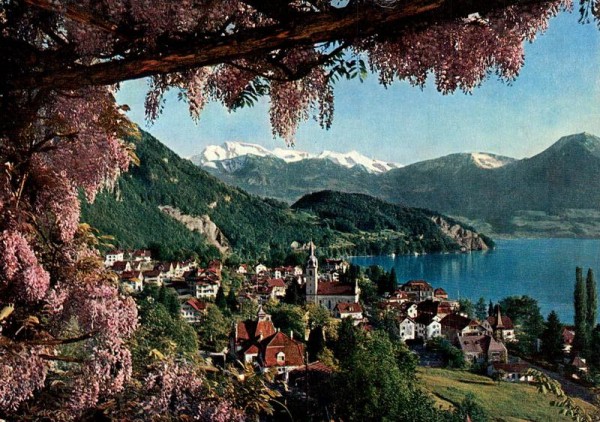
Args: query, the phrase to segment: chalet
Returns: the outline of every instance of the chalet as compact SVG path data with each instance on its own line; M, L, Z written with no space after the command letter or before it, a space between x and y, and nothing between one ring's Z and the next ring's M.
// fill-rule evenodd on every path
M401 290L397 290L385 298L389 302L395 302L400 303L409 301L409 298L407 293Z
M320 281L318 271L318 261L315 255L315 251L314 244L310 243L310 255L307 262L305 277L305 293L307 303L314 303L326 308L330 311L333 311L337 304L342 302L349 303L359 303L360 290L357 283L352 284L348 284L332 281Z
M335 307L333 311L333 316L340 319L349 318L353 319L355 325L359 324L363 319L363 309L359 303L353 303L339 302Z
M489 316L482 324L483 327L498 340L506 342L514 342L518 340L516 340L514 327L511 319L507 316L501 315L501 311L499 305L497 308L497 316Z
M416 337L416 323L411 317L405 317L400 320L399 326L399 331L400 337L402 341L410 340L414 340Z
M530 367L527 363L521 362L514 363L492 362L487 369L488 376L504 381L511 382L534 382L534 377L526 374Z
M245 363L256 363L263 371L276 370L278 375L283 375L286 380L289 372L304 365L304 344L275 329L270 315L265 312L261 306L258 311L256 320L241 321L237 323L230 339L230 352L237 359Z
M248 272L247 265L248 264L242 264L236 269L236 273L241 274L246 274Z
M440 323L440 319L435 315L426 314L422 314L415 318L416 337L425 340L423 341L428 341L434 338L442 336L442 328Z
M206 302L201 301L196 298L191 298L181 304L181 314L184 320L189 323L196 323L201 322L202 316L206 314L207 304Z
M434 289L427 281L423 280L411 280L401 286L401 290L407 293L408 297L415 302L420 302L429 299L433 299L433 295Z
M193 296L199 299L212 299L216 298L218 290L220 285L217 281L211 280L207 278L201 278L191 282L190 286Z
M465 357L465 359L473 363L498 362L507 362L508 353L506 348L502 342L495 340L491 335L466 335L457 337L458 339L458 344Z
M265 265L261 264L258 264L255 268L255 274L259 275L260 274L268 271L268 269Z

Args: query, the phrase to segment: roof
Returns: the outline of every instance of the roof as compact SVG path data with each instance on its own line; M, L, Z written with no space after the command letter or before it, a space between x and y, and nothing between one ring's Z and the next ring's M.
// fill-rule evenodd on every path
M507 329L513 329L514 327L511 319L507 316L501 315L501 318L503 327L500 327L506 330ZM489 316L487 319L488 323L490 324L492 328L496 328L496 324L497 318L496 316Z
M337 309L340 314L343 313L362 313L363 311L361 305L358 303L353 303L341 302L336 305L335 309Z
M328 295L351 296L355 296L355 285L343 284L339 282L319 282L318 287L318 295Z
M141 273L145 276L143 277L158 277L161 275L161 271L159 270L150 270L148 271L144 271Z
M431 324L435 315L433 315L424 313L419 315L413 320L417 323L422 324L427 326Z
M143 257L150 257L151 255L151 251L149 250L135 250L132 255L138 257L136 256Z
M572 344L574 339L575 335L574 329L572 329L568 327L564 327L562 331L563 342L567 344Z
M421 313L427 313L435 315L439 312L438 311L440 303L439 301L434 301L430 299L421 302L417 304L417 308L420 314Z
M199 312L203 312L205 311L207 307L207 303L199 300L195 298L188 299L185 303L192 307L193 309Z
M293 374L300 374L306 372L314 372L326 374L330 374L333 373L333 369L325 364L319 361L315 361L307 365L303 365L299 367L294 369L290 372L290 376Z
M492 365L495 371L503 371L507 373L515 373L522 374L527 371L530 367L530 365L526 363L522 362L514 363L507 363L493 362Z
M425 290L429 291L429 290L433 291L433 288L427 281L423 280L409 280L409 281L404 284L403 284L402 288L408 288L420 290Z
M107 255L115 255L121 254L125 253L121 250L112 250L108 252L107 251Z
M436 288L434 291L434 295L437 296L446 296L448 295L446 291L442 288Z
M280 278L275 278L277 279L268 279L267 281L267 285L270 287L286 287L285 281L284 280Z
M114 271L123 271L126 269L128 262L124 261L118 261L114 262L111 268Z
M266 341L265 347L264 362L265 366L269 367L278 366L300 366L304 365L304 345L301 343L291 338L282 332L277 332L276 334ZM285 357L283 362L277 361L277 356L281 351Z
M497 341L492 337L488 335L482 335L480 336L476 335L474 336L459 336L458 339L461 350L465 353L478 354L486 354L490 351L495 351L506 352L506 347L502 343Z
M471 319L463 316L459 314L450 314L445 316L441 321L442 326L454 329L462 330L471 324Z
M264 339L265 338L269 337L276 333L276 330L271 320L256 321L250 320L242 321L237 323L237 336L236 341L251 341L260 338L261 333Z

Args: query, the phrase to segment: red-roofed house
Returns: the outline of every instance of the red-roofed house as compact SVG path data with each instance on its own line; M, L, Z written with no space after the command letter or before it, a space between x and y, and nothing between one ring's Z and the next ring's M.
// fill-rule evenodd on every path
M341 319L346 318L352 318L355 325L359 324L363 319L363 311L361 305L358 303L353 303L339 302L335 307L333 313L334 317Z
M487 333L487 330L475 320L469 318L459 314L449 314L440 321L442 329L442 333L449 341L455 341L457 337L477 335L482 335Z
M143 291L143 284L144 278L141 272L137 271L126 271L120 274L120 282L129 290L135 292L139 292Z
M265 370L276 370L279 375L283 374L286 379L289 371L304 365L304 345L290 336L276 330L271 320L271 316L265 313L261 305L257 315L257 320L248 320L238 322L230 340L230 352L238 359L246 363L255 363Z
M492 362L487 369L488 376L495 377L503 381L514 382L533 382L534 380L533 375L527 375L527 372L530 367L529 364L522 362L512 363Z
M270 292L271 297L277 298L281 298L285 296L286 292L286 284L284 280L280 278L270 278L266 280L266 284Z
M566 353L570 353L572 348L572 346L575 336L575 330L573 326L565 326L562 331L563 345L563 351Z
M446 300L448 299L448 295L446 291L442 288L436 288L434 291L434 298L440 300Z
M124 252L121 250L111 250L106 254L104 264L108 267L112 267L113 264L118 261L123 261L124 259Z
M132 256L133 261L143 261L147 262L151 261L151 251L149 250L137 250L133 251Z
M196 298L190 298L190 299L181 304L181 314L184 319L189 323L196 323L201 322L202 316L206 314L207 304L206 302L201 301Z
M507 362L508 353L506 348L502 342L495 340L491 335L472 335L458 337L458 341L459 347L465 356L465 358L473 363L494 362Z
M501 311L499 307L497 307L497 316L490 316L481 324L485 329L496 338L503 341L508 342L512 342L517 341L515 334L514 327L511 319L507 316L501 315Z
M111 268L111 270L118 274L125 272L133 271L132 270L130 263L125 261L118 261L114 262Z

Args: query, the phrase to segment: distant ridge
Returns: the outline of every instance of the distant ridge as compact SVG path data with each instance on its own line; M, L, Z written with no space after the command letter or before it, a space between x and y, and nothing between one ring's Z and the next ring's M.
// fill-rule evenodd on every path
M302 151L292 149L276 148L272 151L260 145L256 144L240 142L226 142L219 146L215 145L208 146L199 154L189 158L194 164L211 168L217 168L218 162L225 160L231 160L250 155L261 157L271 157L278 158L287 163L297 162L308 159L328 160L347 168L352 168L356 166L362 166L367 172L374 173L382 173L402 166L399 164L373 159L365 156L356 151L351 151L347 153L342 153L330 151L324 151L319 154L314 154Z

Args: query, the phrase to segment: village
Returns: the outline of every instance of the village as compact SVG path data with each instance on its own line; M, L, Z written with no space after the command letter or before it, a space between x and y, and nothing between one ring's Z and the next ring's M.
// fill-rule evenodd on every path
M284 382L296 379L307 371L330 373L331 369L319 361L309 362L305 344L309 336L308 329L300 340L291 332L284 332L272 322L271 315L264 310L265 305L279 302L294 292L302 297L304 303L317 305L327 310L337 323L349 318L353 325L366 331L372 330L372 318L392 318L397 337L418 355L422 366L443 366L443 357L426 346L442 339L461 352L464 359L469 365L482 368L482 372L495 379L512 382L532 382L527 374L530 364L508 354L507 344L517 342L516 328L508 316L502 314L500 306L491 307L486 318L481 320L471 318L461 309L460 302L449 297L444 289L434 287L426 280L408 280L394 291L383 293L375 303L364 303L357 279L349 280L348 273L351 265L343 259L317 258L315 245L311 242L306 245L308 256L305 265L269 267L259 263L255 265L243 264L224 270L242 282L238 289L228 288L238 304L252 304L257 310L252 318L235 322L232 327L227 346L221 350L203 355L220 363L228 359L256 366L262 371L272 371ZM133 295L142 292L149 286L172 288L179 298L182 319L192 325L202 324L207 308L223 291L224 266L220 260L212 260L203 267L193 260L166 262L153 261L150 250L112 250L105 255L105 266L117 274L122 288ZM562 332L564 353L568 356L574 335L572 327L565 327ZM569 361L582 374L587 370L585 360L576 357Z

